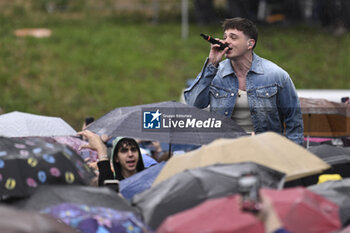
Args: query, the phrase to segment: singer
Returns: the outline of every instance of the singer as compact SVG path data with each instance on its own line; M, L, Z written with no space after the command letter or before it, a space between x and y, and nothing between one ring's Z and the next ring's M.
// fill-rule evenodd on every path
M232 118L235 121L248 132L252 132L259 133L268 131L272 131L284 135L289 139L298 144L303 145L303 124L299 100L293 83L288 73L276 64L255 54L253 49L256 47L258 39L258 32L254 23L248 19L238 17L225 20L223 26L224 35L222 40L218 39L221 44L228 45L223 50L220 44L214 43L210 44L210 50L209 55L204 64L204 66L191 86L184 91L185 100L189 104L200 108L204 108L210 105L210 111Z

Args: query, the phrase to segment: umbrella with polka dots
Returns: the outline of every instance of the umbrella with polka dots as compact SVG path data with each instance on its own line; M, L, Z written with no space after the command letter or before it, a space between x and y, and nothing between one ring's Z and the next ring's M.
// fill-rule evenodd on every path
M41 138L10 138L0 137L0 199L5 200L14 197L24 197L33 193L38 186L50 184L78 184L87 185L95 175L91 170L84 162L81 157L69 148L60 144L49 142Z

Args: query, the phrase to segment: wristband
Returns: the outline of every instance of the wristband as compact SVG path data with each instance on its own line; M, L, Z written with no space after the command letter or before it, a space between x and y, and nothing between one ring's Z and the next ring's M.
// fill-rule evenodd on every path
M107 155L101 155L103 156L99 156L97 160L97 162L105 160L108 160L109 159Z

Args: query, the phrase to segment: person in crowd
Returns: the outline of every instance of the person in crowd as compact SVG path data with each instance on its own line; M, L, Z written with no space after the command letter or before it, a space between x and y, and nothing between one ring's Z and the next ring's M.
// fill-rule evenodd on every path
M185 100L189 104L199 108L205 108L210 104L210 111L232 118L239 125L248 132L252 132L259 133L269 131L273 131L281 134L285 134L287 138L298 144L303 145L303 123L299 99L292 81L288 73L276 64L266 59L260 57L253 51L256 46L258 39L258 32L256 26L251 20L245 18L235 17L237 18L226 19L223 24L224 35L222 40L218 41L228 46L221 51L219 44L212 44L210 49L209 56L206 60L203 68L191 86L184 91ZM224 55L227 58L222 61Z
M242 17L247 18L253 21L257 21L257 16L259 1L255 0L226 0L227 4L228 12L229 17Z
M140 171L144 170L144 165L141 154L139 146L135 140L131 138L116 138L114 141L111 155L111 159L107 154L107 148L100 136L88 130L85 130L77 133L87 138L89 143L86 145L82 146L82 148L87 148L92 149L97 151L98 155L98 160L97 164L99 173L98 183L100 187L103 185L105 180L113 179L122 180L135 174Z
M86 117L83 124L82 129L83 130L85 130L93 121L94 123L94 117L88 116L90 117Z
M346 27L348 26L349 20L350 19L348 15L350 4L348 0L319 0L315 3L317 3L318 12L319 14L319 18L321 22L321 26L329 30L332 34L336 36L340 36L346 33Z
M210 24L216 21L217 21L217 17L215 11L213 0L196 0L194 1L194 5L196 20L198 25L203 25Z

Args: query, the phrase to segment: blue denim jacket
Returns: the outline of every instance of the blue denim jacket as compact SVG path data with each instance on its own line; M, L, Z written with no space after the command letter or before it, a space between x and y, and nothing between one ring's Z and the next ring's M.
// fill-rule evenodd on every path
M303 123L299 100L294 85L287 72L272 62L262 58L254 53L251 67L246 78L246 88L251 116L255 132L258 133L269 131L273 131L284 135L284 123L285 125L285 135L291 140L298 144L303 145ZM211 64L208 65L208 58L203 68L191 86L184 91L185 100L189 104L201 108L206 108L210 103L210 110L219 114L231 117L235 105L238 92L238 80L232 67L229 59L222 60L217 68Z

